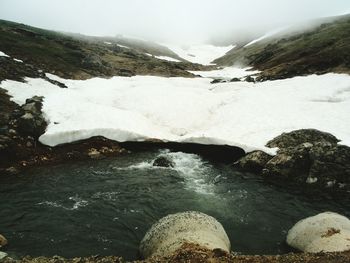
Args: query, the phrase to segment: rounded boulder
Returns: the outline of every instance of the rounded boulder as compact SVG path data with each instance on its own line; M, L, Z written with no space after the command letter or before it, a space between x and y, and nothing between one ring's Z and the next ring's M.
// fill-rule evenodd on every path
M315 253L322 252L338 252L350 250L350 220L344 216L331 212L326 212L301 220L290 229L287 236L287 243L292 247L305 252Z
M140 246L140 253L145 259L154 256L169 256L185 244L196 244L209 249L220 249L227 252L230 252L230 241L223 227L215 218L200 212L190 211L186 212L171 214L161 219L151 227L142 240Z

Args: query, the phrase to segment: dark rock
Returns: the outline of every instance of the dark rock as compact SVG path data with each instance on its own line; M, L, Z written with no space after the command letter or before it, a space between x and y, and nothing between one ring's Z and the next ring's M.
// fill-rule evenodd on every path
M237 165L241 168L245 170L259 172L264 168L267 162L272 158L274 157L262 151L255 151L250 153L249 153L235 163Z
M37 138L45 132L47 124L46 123L45 119L40 115L34 115L31 113L26 113L18 119L18 131L23 135L29 135L34 137Z
M251 76L248 76L243 80L247 82L255 83L255 79Z
M222 83L227 82L225 80L219 79L215 79L210 82L211 84Z
M275 156L267 162L263 171L263 175L276 177L280 179L285 178L292 178L293 180L305 182L308 175L309 170L311 163L309 156L309 152L313 144L305 143L295 147L291 147L285 148L279 151L276 156Z
M0 135L0 152L1 150L1 149L5 149L11 145L12 143L12 141L10 137L4 135Z
M232 82L240 82L241 80L241 79L234 77L236 78L233 78L229 81Z
M343 186L343 184L350 184L350 147L345 146L341 145L334 145L327 143L321 142L316 144L311 148L310 153L310 159L312 160L312 164L310 168L309 175L310 178L317 178L317 182L325 186L329 186L329 182L333 182L339 187Z
M25 136L30 136L36 138L36 139L45 132L47 125L45 120L42 115L42 103L43 97L34 96L33 98L27 99L25 104L21 106L21 109L16 112L12 115L13 117L12 124L13 128L17 128L18 133Z
M159 156L161 157L156 157L158 158L154 160L153 165L153 166L164 167L169 167L173 168L175 165L175 163L171 160L167 158L164 156Z
M263 175L275 179L282 179L286 182L292 182L312 184L321 188L330 187L344 188L344 190L350 189L350 147L337 144L338 139L331 134L312 129L304 129L282 134L269 142L268 147L279 147L277 155L267 162L263 170Z
M47 77L46 75L44 78L44 79L49 82L61 88L68 88L64 83L57 81Z
M329 133L318 131L320 130L312 129L299 129L301 130L297 130L287 133L283 133L267 143L267 146L271 148L278 147L278 148L295 147L303 143L326 142L328 142L332 144L337 144L339 141L336 137Z

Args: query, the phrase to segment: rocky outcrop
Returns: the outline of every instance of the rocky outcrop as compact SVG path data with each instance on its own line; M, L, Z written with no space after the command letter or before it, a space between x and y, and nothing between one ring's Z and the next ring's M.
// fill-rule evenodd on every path
M170 159L164 156L161 156L157 157L154 161L152 165L154 166L161 167L169 167L173 168L175 165L175 163Z
M259 151L250 153L236 162L238 166L246 170L260 172L268 179L285 183L310 184L316 187L323 189L327 188L332 189L336 188L346 191L350 188L350 147L338 144L339 140L333 135L313 129L302 129L283 134L268 142L267 147L279 147L276 156L270 156Z
M290 147L296 147L301 144L305 143L320 142L327 142L333 144L337 144L339 141L336 137L329 133L318 131L320 130L312 129L299 129L301 130L296 130L288 133L284 133L278 136L267 143L267 146L271 148L277 147L281 149L284 149Z
M255 83L255 79L251 76L248 76L243 80L247 82Z
M236 163L238 166L245 170L255 172L261 172L263 168L264 168L266 164L273 156L270 155L262 151L254 151L249 153L238 161Z
M338 214L330 212L325 212L299 221L293 228L289 230L287 238L287 243L291 246L301 251L314 253L321 252L335 252L350 251L350 220L347 218Z
M203 213L190 211L191 212L186 212L169 215L161 219L151 227L151 228L146 234L140 244L140 253L145 258L156 256L169 256L185 244L196 244L211 250L215 249L230 252L230 242L225 231L220 223L214 218Z
M42 115L42 105L43 97L34 96L33 98L27 99L25 104L20 107L20 109L14 111L12 120L9 122L12 127L14 131L15 129L20 135L25 136L31 136L37 139L45 132L47 125L46 121Z

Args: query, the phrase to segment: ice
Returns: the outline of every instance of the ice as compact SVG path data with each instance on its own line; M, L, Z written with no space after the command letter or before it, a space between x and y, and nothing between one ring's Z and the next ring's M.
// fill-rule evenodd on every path
M177 46L169 44L162 44L166 46L180 57L184 59L193 63L197 63L205 65L212 65L212 61L224 55L229 51L235 47L234 45L226 46L222 47L210 45L206 45L202 44L201 45L181 46Z
M28 98L35 95L44 96L43 113L49 124L47 130L40 138L41 143L52 146L84 139L94 136L101 136L118 141L142 141L150 139L158 139L166 141L238 146L248 152L259 149L273 154L275 150L264 147L266 142L284 132L305 128L313 128L332 133L341 140L343 144L350 145L350 124L349 120L350 104L350 75L330 73L322 75L312 75L287 79L254 83L240 82L210 84L211 78L168 78L151 76L115 77L109 79L95 78L87 80L66 80L50 74L50 78L64 82L69 89L62 89L42 79L27 78L25 83L7 80L1 83L0 87L6 89L16 103L21 104ZM229 77L238 77L234 74Z

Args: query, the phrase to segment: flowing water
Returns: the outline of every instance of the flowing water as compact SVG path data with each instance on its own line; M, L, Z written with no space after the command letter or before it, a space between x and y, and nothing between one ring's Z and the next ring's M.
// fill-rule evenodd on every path
M228 165L213 163L203 160L199 155L161 150L155 151L138 152L111 159L86 161L32 169L19 176L0 177L0 232L8 238L9 244L5 251L15 258L25 255L37 256L41 255L48 256L58 255L68 257L95 255L119 255L129 259L136 259L138 255L138 246L145 233L153 223L162 217L172 213L191 210L197 210L213 216L223 225L231 241L233 251L248 254L272 254L289 252L285 242L287 231L300 219L325 211L335 211L350 216L350 204L326 200L311 200L300 194L288 192L279 187L267 185L259 177L239 172ZM166 155L174 161L175 168L152 167L152 162L158 155Z

